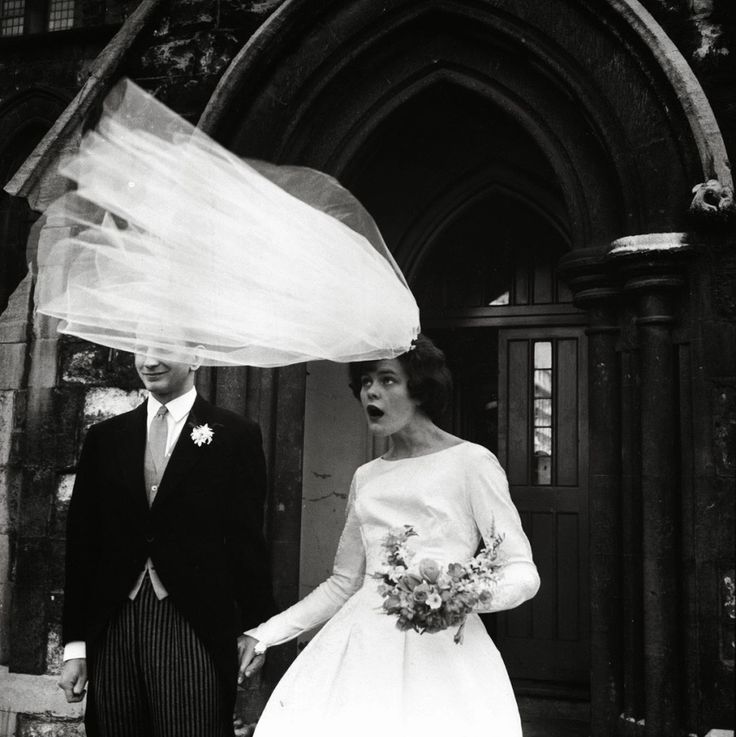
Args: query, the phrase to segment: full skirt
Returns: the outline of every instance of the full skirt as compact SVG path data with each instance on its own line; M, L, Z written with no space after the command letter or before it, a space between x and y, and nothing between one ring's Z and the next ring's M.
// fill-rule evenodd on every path
M411 735L430 737L445 735L496 737L521 737L518 708L502 658L477 615L468 617L461 644L454 643L455 629L429 634L399 631L394 617L385 614L371 578L319 632L294 662L275 689L258 724L255 737L284 737L288 735L303 735L309 737L395 737Z

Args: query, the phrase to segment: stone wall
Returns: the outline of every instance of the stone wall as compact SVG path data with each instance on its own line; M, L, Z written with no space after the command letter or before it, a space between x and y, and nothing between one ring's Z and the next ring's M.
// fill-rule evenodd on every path
M697 679L703 720L716 726L728 726L728 715L733 713L734 647L735 624L734 607L734 490L736 486L736 234L728 240L704 243L703 254L692 277L695 320L689 325L692 347L692 414L693 444L696 451L693 461L693 503L689 541L693 552L693 584L696 588L698 613L692 615L699 627L697 646L691 649L698 654L698 671L692 675Z
M643 0L643 4L662 26L692 67L705 92L718 120L731 161L736 160L736 85L732 84L736 76L736 4L731 0Z

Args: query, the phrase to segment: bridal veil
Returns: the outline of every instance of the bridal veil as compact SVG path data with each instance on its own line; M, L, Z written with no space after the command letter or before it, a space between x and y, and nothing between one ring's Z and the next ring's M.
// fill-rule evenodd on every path
M38 311L60 319L59 330L116 349L135 351L142 346L168 355L185 345L196 349L198 359L205 365L277 366L315 359L347 361L393 357L408 350L420 327L417 304L370 215L334 178L311 169L241 160L128 80L123 80L108 94L99 123L83 137L79 151L60 170L76 183L76 189L51 204L43 216L35 266L38 271L36 294Z

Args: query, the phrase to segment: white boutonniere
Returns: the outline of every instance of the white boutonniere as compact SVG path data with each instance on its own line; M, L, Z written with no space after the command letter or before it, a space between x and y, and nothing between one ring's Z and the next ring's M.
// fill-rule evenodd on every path
M214 432L207 423L194 427L190 436L193 442L200 448L203 444L210 444L214 436Z

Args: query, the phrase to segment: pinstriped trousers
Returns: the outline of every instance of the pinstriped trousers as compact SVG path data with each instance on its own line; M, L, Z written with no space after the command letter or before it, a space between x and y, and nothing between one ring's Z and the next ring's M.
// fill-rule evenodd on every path
M225 711L222 686L211 657L190 626L168 598L158 600L147 575L136 598L126 603L118 617L112 621L93 657L90 686L93 690L100 737L233 737L233 715Z

